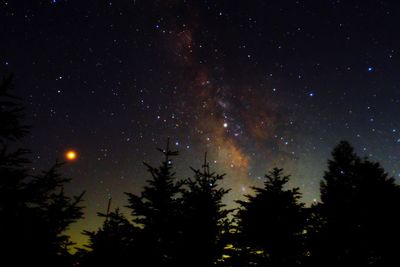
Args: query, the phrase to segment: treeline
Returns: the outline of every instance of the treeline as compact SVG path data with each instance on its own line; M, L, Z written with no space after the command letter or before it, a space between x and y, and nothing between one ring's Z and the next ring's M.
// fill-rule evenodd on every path
M266 174L263 187L254 187L254 193L237 202L238 208L230 210L225 207L221 199L230 191L219 184L225 175L211 171L206 156L202 167L192 168L193 176L182 180L174 173L173 162L179 152L171 151L168 142L165 149L158 149L164 158L159 166L146 165L150 176L140 195L127 193L127 207L132 214L124 215L117 209L98 216L103 218L103 225L95 231L85 231L90 243L73 255L68 252L72 244L65 231L70 225L83 217L82 194L78 196L67 196L64 192L64 185L70 181L59 173L59 163L41 174L32 174L28 159L29 151L22 149L9 149L12 142L21 138L29 132L29 127L23 124L23 106L20 101L9 93L12 86L11 77L4 80L0 87L0 254L0 266L86 266L191 267L223 266L229 267L288 266L396 266L400 263L398 254L400 235L400 188L379 164L358 156L348 142L342 141L335 147L320 186L320 201L309 207L302 203L299 188L288 188L289 175L284 174L282 169L275 168Z

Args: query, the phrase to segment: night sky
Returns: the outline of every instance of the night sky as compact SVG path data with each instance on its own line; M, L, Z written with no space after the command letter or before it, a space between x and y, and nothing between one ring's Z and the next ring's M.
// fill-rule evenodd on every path
M188 166L199 167L207 150L213 170L227 173L223 186L233 189L225 201L231 207L234 200L251 191L248 186L262 184L263 175L274 166L282 167L292 175L291 186L300 186L304 201L308 204L318 199L320 181L332 148L342 139L350 141L359 153L381 162L390 174L400 179L400 6L399 1L265 1L206 0L180 1L121 0L117 1L67 0L0 0L0 72L2 76L14 73L15 94L24 98L27 108L27 122L33 123L32 133L20 143L31 149L34 170L47 169L58 159L65 160L65 153L70 149L77 151L77 158L63 166L63 172L74 180L68 186L69 193L77 194L85 190L85 219L74 225L71 231L74 241L82 242L81 230L97 228L102 221L95 215L97 211L105 212L108 200L112 196L112 208L127 205L127 199L123 192L139 193L149 176L142 161L157 165L163 158L156 148L165 146L167 137L171 138L172 147L181 152L175 161L178 177L185 178L192 173Z

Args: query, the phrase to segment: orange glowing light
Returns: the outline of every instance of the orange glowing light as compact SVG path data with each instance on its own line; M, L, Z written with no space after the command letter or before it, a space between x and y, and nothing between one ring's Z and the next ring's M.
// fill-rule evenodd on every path
M67 151L65 155L67 160L72 161L76 160L77 158L77 152L73 150L68 150L70 151Z

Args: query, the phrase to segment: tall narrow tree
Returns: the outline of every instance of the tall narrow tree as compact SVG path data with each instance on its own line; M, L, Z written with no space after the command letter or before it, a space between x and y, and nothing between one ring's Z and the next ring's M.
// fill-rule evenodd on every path
M396 256L395 247L392 245L400 239L400 231L398 226L400 222L399 212L400 196L400 188L378 163L372 162L366 158L362 159L354 153L354 149L348 142L342 141L335 148L332 153L332 159L328 161L328 168L321 183L321 202L316 208L316 217L321 217L319 229L315 234L311 246L315 265L334 266L365 266L369 265L378 266L392 266L400 264L400 260Z
M15 96L9 92L13 90L13 75L8 75L10 76L4 78L0 85L0 143L4 146L6 140L17 140L25 136L29 131L30 127L23 122L25 117L24 112L24 106L20 98Z
M178 234L178 227L179 201L178 197L181 186L176 180L175 174L173 171L173 166L172 157L178 155L178 151L171 151L169 145L169 140L168 138L166 149L158 149L164 156L161 166L157 168L149 165L145 163L152 177L144 188L140 196L127 192L129 204L127 207L131 209L135 225L141 228L137 237L137 256L135 260L139 266L172 266L177 245Z
M238 201L240 208L236 218L238 218L239 238L238 242L243 254L247 251L248 265L265 266L295 266L299 261L303 253L302 249L303 241L303 232L305 225L305 217L304 206L299 200L301 196L298 188L290 189L284 189L289 180L289 176L283 176L282 169L274 168L269 174L265 175L266 180L263 188L254 187L255 195L247 195L245 201Z
M195 177L184 180L187 187L183 192L182 200L183 204L182 210L183 216L181 221L182 225L182 238L183 244L178 256L180 262L179 266L185 266L202 267L213 266L222 255L223 244L220 239L220 235L224 228L225 220L229 210L224 209L224 205L221 200L229 191L220 187L219 182L223 179L224 175L220 175L210 171L210 167L205 154L204 163L201 169L192 169Z

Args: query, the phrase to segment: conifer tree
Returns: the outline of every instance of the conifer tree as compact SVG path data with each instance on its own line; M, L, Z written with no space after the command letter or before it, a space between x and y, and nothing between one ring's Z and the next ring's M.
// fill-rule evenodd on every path
M226 222L226 217L229 211L225 209L221 199L230 191L220 187L219 182L223 179L224 175L220 175L210 171L210 168L205 155L204 163L201 169L192 169L195 177L184 180L187 187L183 192L182 199L183 204L182 233L182 239L183 243L180 251L178 257L180 261L180 266L197 266L202 267L213 266L222 255L223 244L220 238Z
M178 225L178 219L180 211L180 204L179 195L181 184L176 181L175 173L173 171L173 166L172 157L178 155L178 151L171 151L169 147L169 140L168 138L166 149L157 149L165 156L160 167L153 167L145 163L152 178L147 181L148 185L145 187L140 196L127 192L129 204L128 206L132 211L134 225L141 228L137 236L137 252L136 261L138 266L172 266L176 252L177 242L179 238Z
M0 142L3 147L6 140L17 140L21 138L27 134L29 130L29 126L23 123L25 117L24 112L24 107L22 103L21 104L21 99L15 96L10 93L13 89L13 75L9 75L8 77L4 78L0 85Z
M269 174L265 175L266 180L263 188L254 187L255 195L246 195L246 201L238 201L240 208L237 215L239 232L238 237L239 248L243 256L246 258L247 266L293 266L297 265L303 254L303 232L305 225L305 217L304 206L299 200L301 196L298 188L290 189L283 188L289 180L289 176L283 176L282 169L274 168Z
M87 250L81 250L79 254L81 254L79 259L80 265L85 267L98 266L125 266L130 262L135 260L132 256L132 251L134 248L134 240L137 230L123 214L117 208L116 210L107 214L98 213L98 216L104 219L103 225L96 231L84 231L84 235L89 236L89 244L86 246Z
M24 242L24 245L30 245L25 248L30 257L30 261L35 258L37 262L44 264L56 264L60 266L68 266L72 258L68 251L69 247L74 244L65 233L70 225L83 217L83 208L80 204L84 193L77 196L70 197L65 194L64 185L72 180L59 173L59 169L63 164L57 163L48 170L37 176L35 174L28 178L23 189L26 200L22 218L22 224L20 229L24 229L24 235L19 242Z
M24 108L19 98L13 96L10 92L13 88L12 80L13 76L11 75L3 79L0 85L0 214L0 218L6 218L6 216L18 214L19 208L23 207L25 202L26 197L23 193L24 180L28 175L28 171L27 166L30 162L27 158L28 150L19 148L14 151L9 151L9 142L21 139L27 132L29 127L23 123L24 117ZM7 232L6 220L0 220L1 236L5 236Z
M336 266L394 266L400 263L395 251L394 243L400 239L398 208L400 203L400 188L378 163L373 162L366 158L361 158L354 153L354 149L348 142L342 141L335 148L332 153L332 159L328 161L328 168L321 183L321 202L316 207L316 216L321 218L319 227L314 227L319 230L314 232L311 247L312 258L315 265Z
M10 94L12 87L12 75L4 80L0 87L0 219L0 231L1 241L0 250L2 254L1 260L13 266L26 266L27 264L41 266L55 265L60 266L67 266L70 262L68 247L71 243L64 233L68 226L83 216L82 209L79 205L82 195L75 197L66 196L64 192L64 184L70 181L63 177L58 171L60 164L56 163L50 170L38 175L33 175L29 169L28 150L19 148L14 151L9 151L10 142L21 139L27 133L30 128L23 123L24 115L24 108L19 99Z

